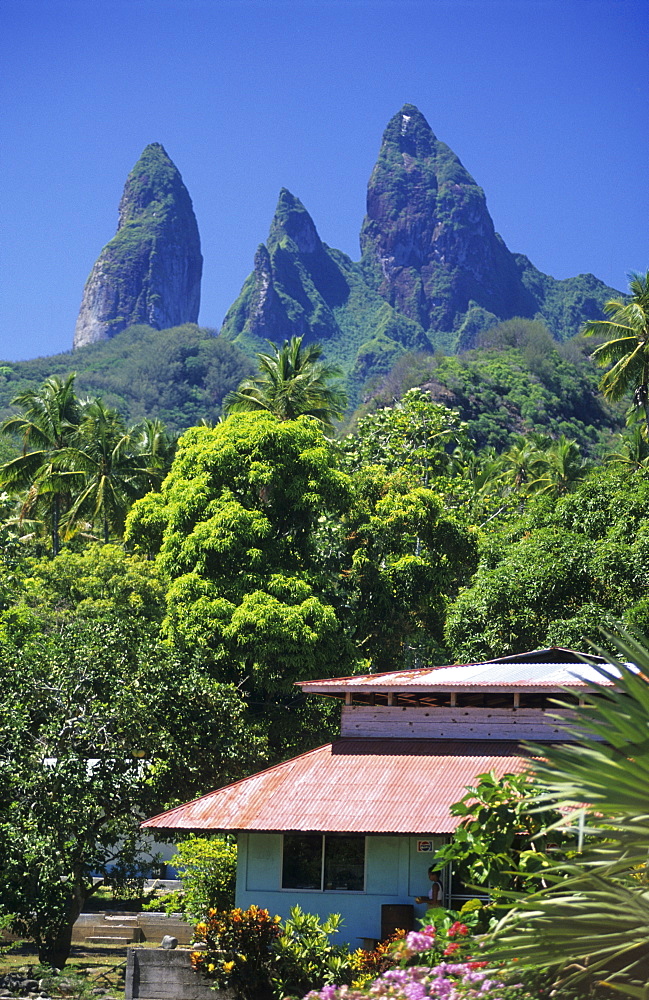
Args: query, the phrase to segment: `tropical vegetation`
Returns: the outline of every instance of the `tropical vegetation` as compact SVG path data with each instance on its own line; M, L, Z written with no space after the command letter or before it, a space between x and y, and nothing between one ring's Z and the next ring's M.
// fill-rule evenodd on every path
M169 397L169 407L120 408L117 390L85 397L86 385L63 367L26 382L16 366L0 373L11 401L1 435L10 453L0 469L0 846L6 861L0 895L0 917L38 942L43 961L64 963L73 916L96 889L91 875L114 878L134 874L138 814L159 810L335 737L340 714L324 699L307 700L293 682L337 671L342 674L487 658L555 644L586 650L602 623L649 631L648 556L649 447L644 420L623 424L623 411L603 402L581 341L558 349L531 320L491 326L476 349L458 358L406 355L337 436L331 431L342 411L331 372L299 337L268 355L264 388L230 345L223 349L213 405L207 406L208 356L219 340L194 329L166 337L181 388L192 407ZM483 876L504 891L531 893L539 909L553 906L519 837L521 827L537 837L543 817L525 818L521 792L482 785L477 827L463 828L476 856L456 860L476 884ZM635 914L643 905L641 868L628 877L606 855L583 877L613 881ZM152 384L151 330L141 327L113 338L111 351L138 349L143 384ZM637 828L621 807L605 815L618 856L636 864L624 837ZM238 386L255 402L222 416L221 400ZM642 971L603 966L633 990ZM631 743L640 733L629 707L624 724ZM557 856L541 849L544 875ZM226 911L229 899L213 896L210 907ZM489 863L481 875L476 857L483 847ZM175 413L167 431L158 414ZM500 818L496 829L486 819L490 809ZM544 805L564 808L558 794Z
M632 390L634 405L644 411L647 430L649 435L649 271L644 275L635 272L630 275L630 296L627 300L611 299L603 305L604 312L612 319L595 320L587 324L584 330L584 335L607 339L592 354L600 365L610 366L600 381L600 386L605 396L613 400L620 400Z
M322 348L319 344L303 345L303 337L293 337L280 347L270 343L272 354L258 354L259 376L253 379L244 380L237 389L225 396L224 407L226 413L235 413L245 411L265 410L283 420L291 420L304 415L314 417L327 431L333 431L334 421L341 419L347 406L347 397L343 390L331 384L332 380L340 376L340 370L334 366L321 362Z

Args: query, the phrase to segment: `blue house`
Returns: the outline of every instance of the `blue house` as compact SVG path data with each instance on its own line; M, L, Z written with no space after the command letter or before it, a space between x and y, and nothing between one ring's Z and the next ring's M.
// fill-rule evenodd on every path
M396 927L408 926L426 911L428 904L415 902L429 892L428 870L440 845L450 839L459 821L449 810L480 773L520 773L528 767L521 741L565 742L568 738L551 703L557 696L577 701L589 681L602 681L594 666L602 660L592 655L586 665L579 654L558 647L479 663L301 682L304 692L342 700L341 738L145 821L143 827L158 831L237 832L239 843L236 904L245 909L254 903L286 918L293 905L324 917L335 911L345 918L341 937L354 946L384 937ZM457 907L468 897L449 871L441 872L441 904Z

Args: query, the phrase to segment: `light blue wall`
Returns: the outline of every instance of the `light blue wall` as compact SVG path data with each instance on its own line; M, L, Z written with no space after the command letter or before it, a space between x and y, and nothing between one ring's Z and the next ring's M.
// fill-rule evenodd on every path
M435 854L418 851L418 842L424 840L433 841L435 849L445 841L443 837L422 834L416 837L372 835L366 838L365 892L281 890L282 834L249 833L239 835L236 905L244 909L254 904L286 918L292 906L297 904L306 912L319 914L324 920L330 913L341 913L345 924L335 940L340 943L345 942L354 948L361 946L361 938L379 938L381 930L381 905L386 904L414 904L415 918L424 916L426 905L414 903L414 896L426 894L430 885L427 872Z

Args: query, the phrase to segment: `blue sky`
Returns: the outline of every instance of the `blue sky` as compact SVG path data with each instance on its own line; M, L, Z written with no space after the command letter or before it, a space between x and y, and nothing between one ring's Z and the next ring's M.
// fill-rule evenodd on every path
M251 268L256 245L265 239L281 185L302 198L324 240L357 258L367 182L387 120L406 102L415 103L484 189L495 225L511 250L526 253L538 268L560 278L587 271L624 290L628 270L649 270L649 130L646 113L649 69L649 4L641 0L189 0L0 0L1 119L0 124L0 358L15 360L69 350L85 280L103 245L115 234L118 203L126 176L148 142L161 141L181 172L194 203L205 257L200 323L217 328Z

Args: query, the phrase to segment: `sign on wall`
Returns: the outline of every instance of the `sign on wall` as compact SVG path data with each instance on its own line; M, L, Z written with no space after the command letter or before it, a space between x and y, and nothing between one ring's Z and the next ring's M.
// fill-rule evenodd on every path
M432 840L417 840L417 853L433 853L434 849Z

